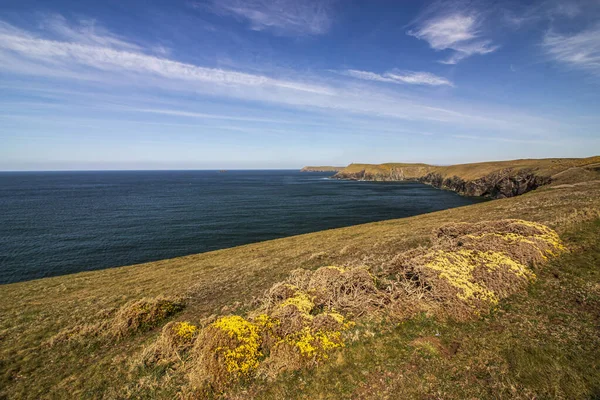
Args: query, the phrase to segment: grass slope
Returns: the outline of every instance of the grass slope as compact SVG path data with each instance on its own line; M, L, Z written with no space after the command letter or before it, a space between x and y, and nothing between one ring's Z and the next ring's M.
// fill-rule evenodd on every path
M274 384L242 389L257 397L275 398L301 396L291 389L297 385L307 393L324 397L329 393L348 398L393 398L398 393L419 397L498 397L511 398L531 393L541 397L587 398L598 390L598 342L597 297L598 224L584 225L600 215L600 181L593 181L547 186L525 195L403 219L386 221L303 235L163 261L0 286L0 391L0 398L45 398L90 397L95 398L152 397L173 398L182 382L182 377L165 370L142 371L131 368L130 359L158 335L158 328L121 341L92 343L88 346L45 346L45 342L66 327L98 321L104 310L144 297L190 295L189 305L177 319L196 319L234 309L240 310L290 271L299 267L311 269L330 264L360 263L373 265L400 252L428 242L431 229L447 222L518 218L545 223L554 228L579 250L554 262L532 289L531 298L519 298L508 302L488 320L456 325L426 319L409 322L398 327L373 327L374 337L320 370L286 376ZM460 350L447 359L444 354L454 352L454 341L458 342ZM409 344L418 337L424 337L422 344Z

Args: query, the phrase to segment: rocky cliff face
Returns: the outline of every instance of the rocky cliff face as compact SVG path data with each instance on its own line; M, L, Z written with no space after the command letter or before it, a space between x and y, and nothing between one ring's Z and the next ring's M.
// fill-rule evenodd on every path
M364 170L347 173L343 171L336 174L333 178L342 179L380 181L415 181L431 185L437 188L455 191L462 195L487 197L496 199L516 196L535 189L551 182L551 177L537 175L534 170L526 169L517 170L509 168L500 170L473 180L466 180L456 176L444 177L441 172L432 172L436 167L410 167L404 168L391 169L388 173L370 173Z
M417 181L431 185L435 187L454 191L462 195L471 196L480 196L498 199L520 195L546 184L550 183L551 179L547 177L536 175L534 171L515 171L508 169L490 174L478 179L467 181L455 176L444 178L438 173L430 173L422 177L417 179Z
M335 175L334 178L341 179L379 181L395 181L418 180L431 172L433 168L424 166L417 166L413 167L406 167L392 168L388 170L374 170L372 171L364 169L352 172L348 172L347 170L342 170Z

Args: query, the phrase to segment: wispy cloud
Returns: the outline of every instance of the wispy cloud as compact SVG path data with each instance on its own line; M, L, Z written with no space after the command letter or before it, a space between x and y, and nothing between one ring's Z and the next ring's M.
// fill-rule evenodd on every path
M554 130L556 126L553 122L530 116L514 110L507 112L480 104L421 96L407 90L400 92L366 82L384 79L397 83L439 85L448 85L435 75L416 72L391 71L382 75L362 71L360 83L346 79L333 79L316 75L306 76L294 71L287 71L284 78L228 70L209 68L151 55L151 48L138 51L118 48L121 44L102 46L85 43L85 37L75 42L51 40L0 22L0 71L8 71L23 76L35 75L60 79L54 89L64 91L64 81L70 81L75 89L80 86L83 93L90 94L85 79L103 90L109 84L112 92L121 89L129 98L136 91L130 89L143 86L145 92L151 89L190 93L215 98L253 102L260 106L267 104L297 111L316 112L327 118L353 115L366 117L372 120L388 119L408 121L422 121L437 124L454 124L475 129L511 132L526 132L531 135L543 135ZM174 106L160 107L139 105L128 109L164 109L197 112L199 118L209 118L202 114L207 108L185 109ZM94 101L97 105L101 100L95 97Z
M203 113L166 109L138 109L132 108L131 111L146 113L158 114L182 117L196 118L201 119L209 119L251 122L273 123L284 124L297 123L297 121L292 121L266 118L250 117L216 114Z
M129 42L115 35L100 25L93 19L81 19L75 23L71 23L63 16L59 14L49 14L44 16L40 25L43 30L49 32L58 39L70 42L96 46L116 48L128 50L142 50L139 46Z
M600 24L591 28L572 34L560 34L553 31L547 32L541 44L551 58L566 65L576 68L586 70L596 75L600 75Z
M275 79L270 77L220 69L207 68L153 56L132 50L132 46L125 50L118 48L125 46L127 42L117 41L110 36L105 38L92 32L88 35L81 32L74 34L78 42L58 41L38 38L3 22L0 26L0 60L4 60L3 67L10 68L10 64L5 60L14 60L17 56L23 61L33 61L40 69L56 68L81 74L81 67L86 67L97 71L143 73L176 80L236 86L273 87L325 95L330 94L328 88L292 81ZM104 45L88 44L89 42L105 44ZM72 34L67 29L66 34Z
M456 134L451 136L455 138L469 140L479 140L500 142L515 143L520 143L541 144L559 146L563 143L559 143L554 140L539 140L531 139L513 138L507 137L485 136L480 136L464 134Z
M401 84L426 85L433 86L440 86L445 85L450 86L454 86L452 82L447 79L428 72L402 71L393 71L382 74L378 74L373 72L356 70L348 69L350 70L336 71L344 75L359 79L373 81Z
M487 54L496 51L499 47L492 44L491 40L483 38L482 27L484 20L483 14L474 10L467 10L440 6L441 12L436 6L436 11L429 10L424 16L415 23L415 28L407 31L407 34L416 38L427 41L432 49L439 51L446 50L454 51L448 58L439 62L446 64L455 64L468 57L477 54Z
M219 15L229 15L248 22L251 29L256 31L269 30L277 34L292 35L318 35L326 33L329 29L332 23L330 15L332 5L330 0L212 0L207 8ZM206 7L208 4L194 3L198 7Z

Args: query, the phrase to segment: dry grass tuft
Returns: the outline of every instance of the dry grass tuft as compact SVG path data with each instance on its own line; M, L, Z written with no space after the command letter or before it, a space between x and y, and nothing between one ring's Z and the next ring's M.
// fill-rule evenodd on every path
M345 269L337 266L326 266L313 271L300 269L292 271L289 278L284 282L273 287L277 293L282 293L281 285L291 290L298 290L311 296L311 300L317 308L321 309L337 310L351 315L359 316L382 308L385 303L385 296L377 289L375 277L364 266ZM270 302L273 297L271 291L268 296Z
M127 303L118 309L104 310L98 314L100 320L93 323L79 324L62 330L48 340L44 344L50 347L65 343L90 344L92 338L123 338L136 332L149 329L157 325L166 318L182 310L185 306L182 300L159 296L155 298L145 298Z
M146 366L154 364L169 363L173 363L178 361L182 361L182 355L192 347L199 332L198 327L186 321L173 321L168 323L164 326L158 339L149 346L145 348L142 353L140 363Z
M145 330L155 326L168 317L173 315L183 309L185 305L182 300L159 296L155 298L145 298L127 303L119 309L114 317L107 326L107 334L112 337L121 338L141 330Z

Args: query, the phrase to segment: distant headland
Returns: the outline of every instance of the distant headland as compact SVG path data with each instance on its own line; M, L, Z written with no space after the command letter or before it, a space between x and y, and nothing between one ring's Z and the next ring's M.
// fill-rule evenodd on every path
M301 169L301 172L338 172L346 168L347 167L339 166L306 166Z
M595 174L600 168L600 156L584 158L568 158L526 159L506 161L498 161L453 165L449 166L437 166L420 163L351 164L344 168L334 167L304 167L301 171L337 171L333 178L351 180L380 181L415 181L431 185L435 187L454 191L462 195L495 198L503 198L516 196L535 189L550 182L570 184L586 180Z

